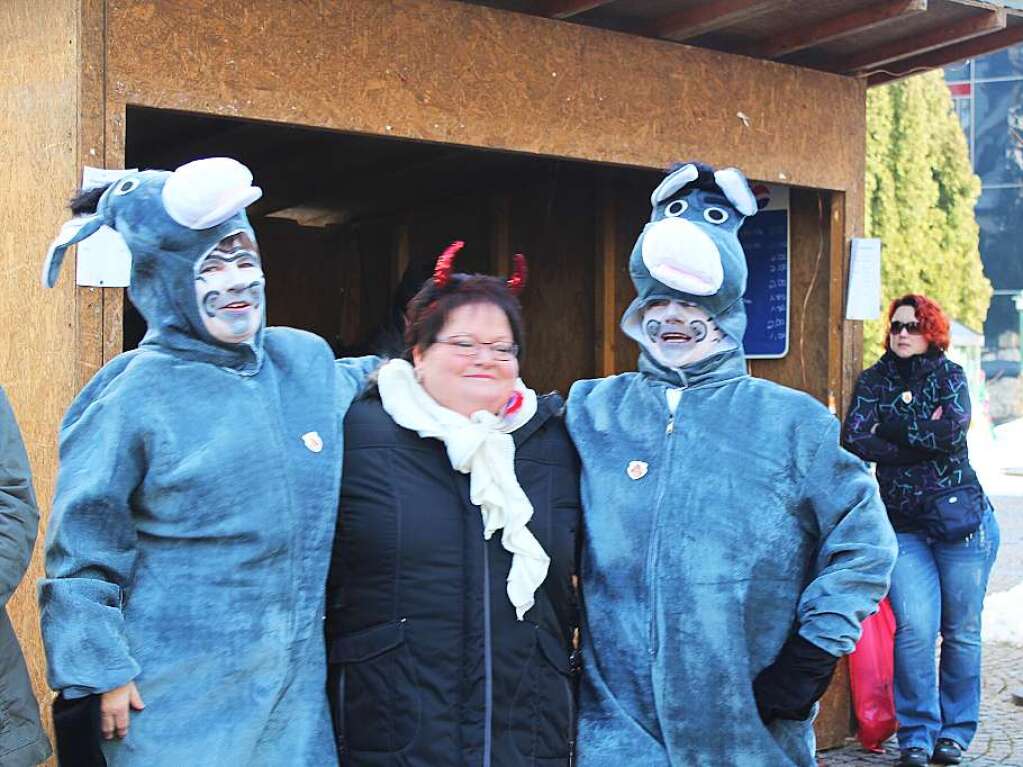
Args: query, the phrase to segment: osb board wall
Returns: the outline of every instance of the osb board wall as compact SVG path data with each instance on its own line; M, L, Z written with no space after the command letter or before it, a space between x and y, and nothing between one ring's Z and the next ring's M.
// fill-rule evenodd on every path
M116 102L311 125L334 129L651 167L689 156L741 167L752 177L821 188L848 189L859 182L864 118L864 86L853 79L447 0L349 0L332 3L281 3L271 0L108 0L108 95Z
M74 259L70 259L57 289L44 291L38 278L46 247L65 218L64 203L75 182L77 85L77 2L70 0L6 0L0 9L0 169L0 207L4 212L0 240L0 381L10 397L27 446L44 519L29 572L7 608L27 657L36 691L47 717L49 696L46 690L34 584L42 574L41 549L57 461L57 433L60 419L75 391L76 377Z
M107 0L107 129L113 143L122 136L126 103L384 135L646 167L661 167L680 158L699 157L714 164L739 166L752 178L843 192L842 226L829 263L829 330L816 347L831 355L824 398L842 408L860 364L859 323L842 323L840 294L844 289L845 242L862 229L865 118L863 85L852 79L653 40L442 0L353 0L329 4L282 4L266 0ZM631 357L630 345L614 343L607 322L598 333L605 360ZM597 298L607 307L610 297L601 289Z

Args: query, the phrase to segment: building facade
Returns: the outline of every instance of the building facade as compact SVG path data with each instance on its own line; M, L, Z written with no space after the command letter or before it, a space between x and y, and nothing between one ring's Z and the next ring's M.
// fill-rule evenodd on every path
M968 141L973 168L982 181L982 193L975 210L981 231L980 249L985 271L995 290L984 328L988 374L1018 371L1021 347L1019 297L1023 290L1023 44L946 67L944 72Z

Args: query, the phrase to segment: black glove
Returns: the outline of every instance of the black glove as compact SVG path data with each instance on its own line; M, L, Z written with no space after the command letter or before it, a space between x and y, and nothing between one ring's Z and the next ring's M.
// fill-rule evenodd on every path
M826 691L839 659L808 641L795 632L786 642L774 662L763 670L754 680L753 691L759 714L765 725L777 719L803 720L809 716L813 706Z
M879 422L874 433L886 441L901 445L906 444L909 427L907 422L897 419Z
M107 763L100 747L100 695L89 695L81 698L67 699L62 695L58 695L53 701L52 710L58 762L61 767L106 767Z

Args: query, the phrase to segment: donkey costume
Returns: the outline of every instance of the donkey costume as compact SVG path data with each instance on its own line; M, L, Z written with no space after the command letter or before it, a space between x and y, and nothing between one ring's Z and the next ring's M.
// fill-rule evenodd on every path
M233 160L217 158L193 162L173 172L149 171L128 175L105 190L93 215L66 226L49 253L43 275L46 285L55 283L65 248L107 224L121 233L133 255L130 297L149 325L140 348L120 355L104 366L74 401L61 426L59 478L46 547L46 577L40 584L41 618L51 686L69 699L102 693L134 680L147 707L132 714L128 738L102 743L110 765L331 765L337 762L326 695L323 626L325 583L336 518L342 450L340 424L372 359L338 363L323 340L295 329L262 327L248 343L217 342L204 327L195 289L200 261L226 236L244 233L255 239L243 209L261 195L248 170ZM262 307L262 277L243 288Z
M644 345L637 372L575 383L568 400L568 427L581 456L585 531L582 569L584 666L578 745L580 767L667 766L813 767L811 712L839 657L853 650L862 622L886 592L895 554L894 541L874 482L863 463L839 447L839 422L812 397L748 375L742 347L747 267L737 233L744 218L757 210L746 179L738 172L688 163L667 177L652 195L653 215L631 254L630 271L638 295L621 320L624 331ZM692 364L672 368L658 362L641 322L647 307L675 301L709 314L705 334L715 350Z

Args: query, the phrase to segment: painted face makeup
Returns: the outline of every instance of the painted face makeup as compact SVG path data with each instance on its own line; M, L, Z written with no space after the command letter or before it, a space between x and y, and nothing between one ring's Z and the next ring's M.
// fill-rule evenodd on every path
M236 344L250 340L260 327L265 283L257 244L248 233L240 232L223 238L196 266L195 278L196 296L205 328L217 341Z
M734 346L717 327L708 313L695 304L674 300L657 300L648 304L642 312L643 344L656 360L667 367L678 368L690 365L712 354Z

